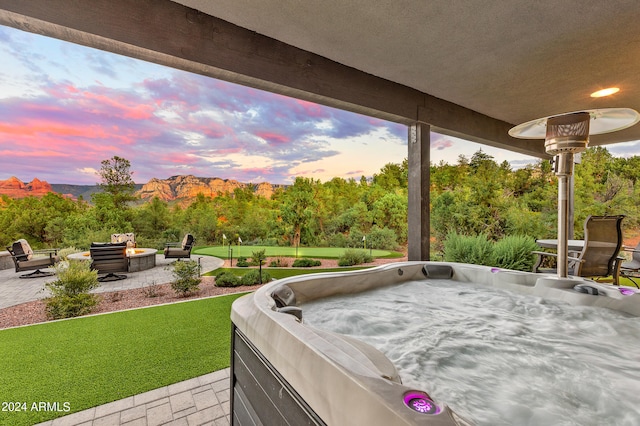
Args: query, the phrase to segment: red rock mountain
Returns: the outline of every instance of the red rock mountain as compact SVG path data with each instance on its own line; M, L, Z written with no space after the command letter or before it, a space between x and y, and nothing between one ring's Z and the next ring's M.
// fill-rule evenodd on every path
M6 180L0 180L0 193L8 196L12 198L23 198L29 196L43 196L49 192L53 192L50 184L45 181L41 181L35 177L30 183L25 183L13 176Z
M204 196L215 197L227 193L232 193L237 188L249 188L253 190L255 194L266 198L270 198L274 192L274 190L282 185L274 185L266 182L258 184L247 184L232 180L217 178L212 178L196 177L192 175L184 176L173 176L167 179L161 179L153 178L139 190L135 193L143 199L150 199L157 196L160 199L166 201L194 199L201 192Z
M188 203L201 193L206 196L215 197L227 193L232 193L237 188L249 188L257 195L267 198L271 197L277 187L283 187L283 185L275 185L265 182L257 184L248 184L226 179L197 177L190 175L184 176L174 176L167 179L161 179L153 178L135 193L144 200L149 200L157 196L160 200L171 201L177 200ZM29 196L43 196L49 192L55 192L50 184L35 178L30 183L25 183L14 177L4 180L0 180L0 195L6 195L12 198L23 198ZM70 198L77 198L72 194L62 194ZM67 190L74 185L65 185Z

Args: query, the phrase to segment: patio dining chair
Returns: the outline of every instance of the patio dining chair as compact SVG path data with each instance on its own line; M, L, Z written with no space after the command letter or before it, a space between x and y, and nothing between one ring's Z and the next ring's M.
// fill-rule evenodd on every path
M623 247L623 250L632 253L632 259L629 261L622 262L620 270L620 275L625 277L629 279L637 288L640 288L639 284L634 280L640 278L640 243L638 243L635 248L627 247Z
M613 216L589 216L584 222L584 246L582 250L569 257L569 275L592 278L599 278L612 277L613 285L618 285L621 265L623 258L619 256L622 245L622 230L621 225L624 215L615 215ZM539 267L545 257L557 257L557 253L537 252L532 252L538 255L538 260L533 272L556 272L549 269L543 270Z

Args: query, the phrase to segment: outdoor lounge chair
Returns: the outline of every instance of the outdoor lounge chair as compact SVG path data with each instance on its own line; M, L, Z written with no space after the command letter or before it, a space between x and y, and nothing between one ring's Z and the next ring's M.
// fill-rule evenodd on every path
M127 278L127 275L121 274L116 274L116 272L128 272L129 260L126 254L127 245L125 241L121 243L92 243L90 249L90 253L92 260L91 268L97 270L99 274L105 273L107 274L97 279L101 282L119 280Z
M186 234L183 239L181 243L165 243L164 253L165 259L171 258L180 259L186 258L190 258L191 250L195 242L195 238L190 234Z
M584 248L574 256L569 256L569 275L600 278L613 276L613 284L617 286L619 278L622 259L619 255L622 244L622 234L621 223L624 218L623 214L614 216L590 216L585 220L584 229ZM538 260L534 268L534 272L552 272L552 270L540 270L540 266L545 257L557 257L557 253L537 252L532 252L538 255Z
M32 278L52 276L54 272L46 272L41 270L52 266L60 260L57 254L57 249L32 250L28 242L24 239L20 239L12 244L12 246L7 248L13 259L16 273L24 271L35 271L27 274L20 275L19 278Z
M640 243L638 243L635 248L628 247L624 247L623 250L627 251L632 253L632 259L629 261L621 263L620 275L625 277L632 281L637 288L640 288L638 284L633 278L640 279Z

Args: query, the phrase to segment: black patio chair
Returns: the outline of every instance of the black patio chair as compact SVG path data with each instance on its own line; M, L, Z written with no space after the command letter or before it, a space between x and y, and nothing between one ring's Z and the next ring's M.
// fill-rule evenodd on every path
M125 241L121 243L92 243L90 249L90 253L92 260L91 268L98 271L99 274L106 273L106 275L99 277L98 281L102 282L126 279L128 275L120 274L116 274L116 272L128 272L129 260L126 254L127 245Z
M183 239L181 243L165 243L164 253L165 259L171 258L180 259L186 258L190 258L192 248L195 243L195 239L192 234L186 234Z

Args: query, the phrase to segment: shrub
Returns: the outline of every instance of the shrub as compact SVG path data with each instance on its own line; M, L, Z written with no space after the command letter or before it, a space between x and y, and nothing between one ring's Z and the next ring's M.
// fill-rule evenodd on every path
M537 245L532 237L517 235L509 236L503 238L494 245L494 250L495 266L502 268L523 271L532 271L536 256L530 252L538 249Z
M240 285L256 285L262 283L266 283L271 281L271 277L268 272L262 272L262 280L260 277L260 270L253 269L243 276L240 280Z
M264 249L252 252L251 263L251 265L256 266L261 266L266 258L265 251L265 249Z
M68 247L60 250L57 253L60 259L64 260L68 260L67 259L69 255L81 252L83 250L78 249L74 247Z
M225 272L216 276L215 285L218 287L236 287L241 285L240 278L229 272Z
M459 235L454 232L450 232L447 236L444 242L444 260L450 262L456 262L492 266L495 264L494 257L493 244L488 240L486 235L482 234L475 236L469 236Z
M47 299L45 310L46 314L49 319L57 319L70 318L85 315L90 313L98 302L97 298L94 294L84 293L73 296L58 296Z
M91 270L89 261L75 261L70 262L59 263L55 268L57 279L54 281L46 284L46 288L52 293L52 297L47 299L45 309L47 317L51 319L68 318L88 314L98 302L97 296L88 292L98 287L97 271Z
M311 267L320 266L322 262L314 259L304 258L299 258L301 259L297 259L293 262L292 267Z
M343 254L338 260L338 266L352 266L372 262L373 258L364 250L348 249Z
M246 257L238 257L237 261L236 266L241 267L248 267L249 265L249 264Z
M289 265L288 260L285 258L278 257L270 262L269 267L288 267Z
M180 296L184 296L192 292L199 290L199 286L201 279L199 275L199 266L197 262L192 260L187 261L177 261L173 263L173 270L172 272L175 279L171 284L172 289Z

